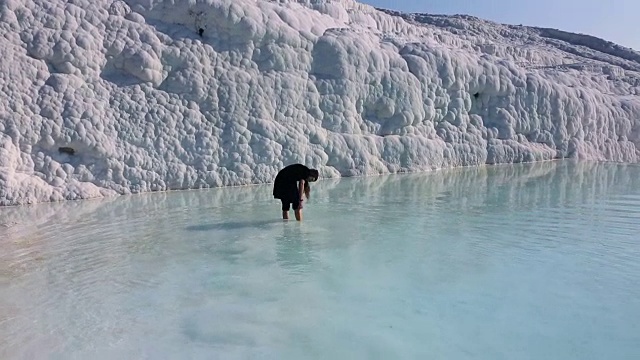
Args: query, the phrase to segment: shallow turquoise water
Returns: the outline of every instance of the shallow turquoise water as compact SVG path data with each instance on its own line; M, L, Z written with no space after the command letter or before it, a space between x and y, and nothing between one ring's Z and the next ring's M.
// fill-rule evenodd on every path
M640 167L629 165L553 162L542 164L459 169L432 173L321 181L315 185L302 223L279 221L279 204L271 198L269 186L141 195L111 199L0 209L0 340L0 359L247 359L640 359Z

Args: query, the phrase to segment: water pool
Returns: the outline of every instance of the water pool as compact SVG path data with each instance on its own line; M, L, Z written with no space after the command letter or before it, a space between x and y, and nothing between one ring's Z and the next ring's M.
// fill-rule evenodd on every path
M415 359L640 359L640 167L631 165L561 162L546 163L459 169L429 173L320 181L315 185L302 223L280 220L279 203L270 197L271 187L262 186L167 193L0 209L0 358L5 359Z

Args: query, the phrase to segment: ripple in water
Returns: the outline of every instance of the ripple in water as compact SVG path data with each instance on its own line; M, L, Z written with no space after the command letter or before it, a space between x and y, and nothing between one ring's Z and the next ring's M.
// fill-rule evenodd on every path
M548 358L577 359L632 358L640 357L640 275L638 234L640 219L640 173L638 167L614 164L552 162L528 165L472 168L421 174L321 181L316 184L303 223L279 221L279 204L272 199L269 186L141 195L111 199L0 209L0 299L0 359L221 358L445 358L449 359Z

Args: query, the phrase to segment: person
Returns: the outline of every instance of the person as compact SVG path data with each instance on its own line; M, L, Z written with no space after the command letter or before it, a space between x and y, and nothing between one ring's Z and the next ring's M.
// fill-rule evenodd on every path
M308 200L310 196L310 188L309 183L317 181L319 174L318 170L309 168L302 164L291 164L280 170L275 179L273 187L273 197L281 200L282 206L282 215L284 220L288 220L290 208L293 207L296 220L302 221L303 193Z

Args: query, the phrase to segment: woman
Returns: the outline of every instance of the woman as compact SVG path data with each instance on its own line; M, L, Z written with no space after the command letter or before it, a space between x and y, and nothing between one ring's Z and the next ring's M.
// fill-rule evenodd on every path
M274 183L273 194L274 198L282 200L282 215L285 220L289 220L289 211L292 205L295 215L297 221L302 221L303 196L303 192L308 200L310 196L310 187L308 183L317 181L319 175L318 170L309 168L301 164L291 164L280 170L275 179Z

